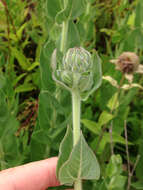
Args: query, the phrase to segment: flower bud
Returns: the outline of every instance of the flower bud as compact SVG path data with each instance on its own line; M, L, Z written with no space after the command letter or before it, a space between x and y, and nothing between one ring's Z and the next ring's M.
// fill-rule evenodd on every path
M56 58L56 54L55 50L52 56L52 57L53 79L60 84L72 92L73 91L77 91L82 99L85 100L91 93L91 91L95 90L101 83L101 69L100 60L98 56L96 56L97 59L95 63L92 58L90 53L81 47L77 47L73 48L70 48L67 52L63 57L62 61L61 61L57 64ZM97 76L99 75L99 78L95 77L95 73L98 73ZM96 78L96 83L95 81Z

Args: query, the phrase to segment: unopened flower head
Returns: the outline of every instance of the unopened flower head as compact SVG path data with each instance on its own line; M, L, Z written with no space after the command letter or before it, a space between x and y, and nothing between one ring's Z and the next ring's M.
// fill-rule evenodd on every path
M89 52L84 49L80 47L81 48L75 47L77 48L73 48L69 49L63 59L63 69L74 72L79 73L83 73L89 70L89 72L92 68L93 62L91 59L91 56Z
M77 91L83 100L87 98L93 89L95 89L94 85L95 75L95 65L96 65L93 60L90 53L88 51L81 47L76 47L74 48L70 48L67 52L63 57L62 61L60 61L57 65L56 55L56 51L54 51L52 58L53 75L53 79L60 84L66 88L71 91ZM100 72L101 74L101 67L100 69L99 67L96 72ZM98 88L96 84L95 83L96 88ZM100 81L99 83L101 83L101 78ZM99 68L100 71L98 71Z

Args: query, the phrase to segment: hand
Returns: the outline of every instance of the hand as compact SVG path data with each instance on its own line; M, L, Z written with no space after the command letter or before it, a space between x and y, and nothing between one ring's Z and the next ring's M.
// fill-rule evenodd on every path
M57 159L56 157L45 160L35 162L13 168L7 169L0 172L0 189L3 190L44 190L48 188L48 187L59 186L60 184L56 178L56 169Z

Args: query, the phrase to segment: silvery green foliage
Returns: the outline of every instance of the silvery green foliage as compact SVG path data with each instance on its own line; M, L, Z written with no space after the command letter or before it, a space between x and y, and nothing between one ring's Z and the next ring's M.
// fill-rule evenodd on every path
M72 129L69 125L67 128L66 134L61 143L59 152L59 157L57 167L57 172L56 170L57 177L59 180L61 184L71 185L77 180L86 180L93 179L98 180L100 176L100 167L95 155L86 142L82 133L81 131L80 136L80 137L76 145L74 147L73 144L73 136Z
M83 48L81 47L77 47L73 48L70 48L60 61L57 59L56 50L53 53L52 58L53 78L56 82L63 86L67 89L72 92L75 91L79 93L80 97L82 100L86 100L90 94L100 86L102 78L101 75L101 62L99 56L96 54L93 58L89 52Z

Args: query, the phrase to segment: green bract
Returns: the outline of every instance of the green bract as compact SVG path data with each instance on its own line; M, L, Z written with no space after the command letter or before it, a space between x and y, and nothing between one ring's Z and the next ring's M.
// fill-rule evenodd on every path
M52 58L53 78L56 82L60 84L72 92L75 91L79 93L80 97L82 100L86 100L90 94L100 86L102 78L101 75L101 63L100 59L97 54L93 57L91 55L88 51L81 47L77 47L73 48L70 48L60 61L59 60L56 51L56 49L53 53Z

